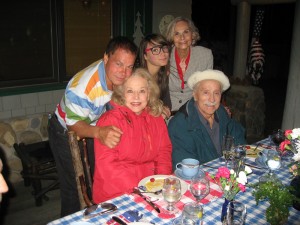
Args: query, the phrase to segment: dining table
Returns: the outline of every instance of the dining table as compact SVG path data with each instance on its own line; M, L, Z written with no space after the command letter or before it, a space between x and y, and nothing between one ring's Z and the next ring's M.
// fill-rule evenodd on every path
M119 208L116 211L89 219L85 219L83 215L84 209L75 213L50 222L47 225L68 224L78 225L83 224L118 224L112 218L112 216L116 216L124 220L130 221L128 218L128 214L136 218L140 222L145 222L158 225L162 224L171 224L175 218L179 217L185 203L196 201L187 187L187 191L182 196L179 202L174 205L178 208L177 213L173 214L168 214L165 209L166 205L163 199L151 199L162 211L158 213L145 201L139 196L133 193L127 193L107 201L114 204ZM257 203L253 195L253 188L247 186L251 184L257 183L262 175L267 172L267 168L263 168L255 162L255 157L246 157L245 162L252 169L252 173L247 176L248 180L246 191L244 192L240 192L236 195L235 200L244 203L246 207L246 214L245 225L259 224L269 224L266 220L266 210L269 206L268 201L261 201ZM213 225L222 224L221 219L221 212L224 201L220 187L209 177L213 174L216 174L219 167L225 166L224 159L221 157L201 165L201 169L205 171L206 175L210 180L210 194L201 200L204 212L203 215L203 224ZM275 171L274 171L278 178L283 184L287 185L291 182L292 176L289 171L288 167L288 163L283 160L281 168ZM291 225L300 225L300 211L298 211L292 207L290 207L288 220L286 224ZM259 148L268 149L274 149L275 146L269 138L267 138L248 146L259 146ZM101 207L98 207L97 212L102 211ZM189 186L189 180L186 180L186 185Z

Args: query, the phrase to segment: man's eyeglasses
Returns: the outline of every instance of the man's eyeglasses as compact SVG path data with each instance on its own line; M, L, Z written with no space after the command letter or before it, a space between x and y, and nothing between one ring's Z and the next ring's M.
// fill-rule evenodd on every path
M145 49L145 52L151 51L153 55L159 55L161 52L162 51L165 53L169 53L169 46L165 45L161 46L153 46L155 47Z

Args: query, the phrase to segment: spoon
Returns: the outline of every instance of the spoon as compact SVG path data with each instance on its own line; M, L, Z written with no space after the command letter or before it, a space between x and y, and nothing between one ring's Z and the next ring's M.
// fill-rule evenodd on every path
M154 192L146 191L140 191L140 193L149 193L153 194L158 195L161 193L162 193L162 189Z
M84 213L84 217L85 219L89 219L97 216L102 215L106 213L112 212L117 210L118 209L117 206L111 203L105 203L105 202L100 204L101 208L105 209L107 209L98 213L91 213L94 211L90 210L87 209L91 208L94 208L94 205L91 206L86 209ZM97 207L93 210L95 211L97 208Z

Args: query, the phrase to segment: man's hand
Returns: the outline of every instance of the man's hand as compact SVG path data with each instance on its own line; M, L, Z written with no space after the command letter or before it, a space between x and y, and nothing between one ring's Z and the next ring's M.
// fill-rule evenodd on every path
M169 108L167 106L163 106L163 110L162 115L165 120L169 118L171 116L171 112Z
M98 131L99 136L98 138L102 143L110 148L113 148L117 146L117 145L120 141L120 139L123 133L122 130L114 126L105 126L103 127L98 127L99 129L99 133Z
M96 126L92 126L88 124L83 121L79 121L72 126L68 126L68 130L72 130L76 132L77 136L80 138L96 138L100 140L103 144L110 148L114 148L119 142L122 134L123 134L122 130L114 126L106 126L100 127Z

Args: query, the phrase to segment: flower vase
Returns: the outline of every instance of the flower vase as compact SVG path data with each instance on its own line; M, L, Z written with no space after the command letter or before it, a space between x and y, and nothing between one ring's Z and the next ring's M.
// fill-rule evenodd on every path
M290 192L297 197L300 198L300 177L299 175L295 177L294 177L290 184L294 189L294 190ZM299 211L300 211L300 202L294 201L293 202L293 208Z
M234 207L233 200L229 200L225 198L225 200L222 206L221 219L222 224L231 224L232 219L233 215L233 210L232 210Z

